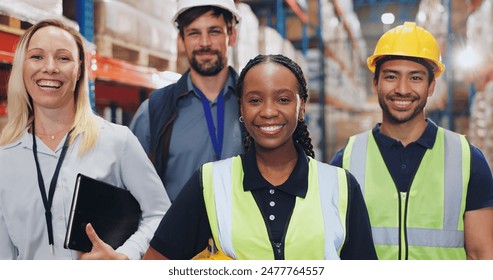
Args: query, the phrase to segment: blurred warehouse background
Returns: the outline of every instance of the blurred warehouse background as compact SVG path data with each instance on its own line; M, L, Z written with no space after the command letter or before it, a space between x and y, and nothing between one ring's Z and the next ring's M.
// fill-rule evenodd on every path
M318 160L328 161L338 149L344 145L349 136L372 127L380 118L380 110L376 98L371 92L371 74L366 67L366 59L372 52L378 38L387 30L406 21L413 21L429 30L438 40L442 51L442 58L447 68L446 74L439 78L434 96L428 101L427 115L440 125L468 136L471 142L483 150L491 165L493 156L493 0L235 0L243 19L239 27L239 43L231 52L232 64L239 72L249 59L258 54L281 53L290 57L301 65L309 82L310 100L307 112L307 120ZM139 105L155 89L175 81L188 66L186 60L177 50L177 31L171 19L176 10L176 0L14 0L0 0L0 131L8 117L6 87L16 43L22 33L35 22L45 18L58 18L77 28L85 37L92 51L91 72L91 88L94 109L107 119L127 126Z

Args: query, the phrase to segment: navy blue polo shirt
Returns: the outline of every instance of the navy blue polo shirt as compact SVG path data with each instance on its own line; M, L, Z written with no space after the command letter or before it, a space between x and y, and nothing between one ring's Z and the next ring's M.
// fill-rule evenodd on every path
M258 168L255 154L252 145L251 152L242 155L242 161L245 177L244 175L243 186L245 191L251 191L260 209L269 230L268 231L272 242L279 243L283 242L284 231L294 207L296 197L305 198L308 190L308 159L301 148L297 148L298 154L298 160L292 172L286 182L278 186L271 185L261 174Z
M380 123L373 128L372 133L386 165L400 193L401 192L408 192L421 161L427 149L431 149L435 143L438 126L432 121L427 118L427 125L424 132L418 140L404 147L401 142L385 135L380 130ZM493 180L490 167L483 154L477 147L471 145L471 172L466 201L466 211L479 209L493 205ZM341 167L344 148L337 152L331 161L331 164Z
M156 250L170 259L189 259L199 253L207 246L208 238L212 235L206 210L201 182L201 175L198 170L187 183L163 218L150 244ZM255 149L253 148L241 156L244 173L244 178L243 182L245 191L251 191L264 219L272 243L283 243L283 238L289 222L291 214L294 208L296 197L305 197L308 189L308 160L301 147L297 146L298 160L292 173L284 184L278 186L274 186L264 179L259 170L256 161ZM347 176L349 184L349 210L347 214L347 224L346 240L341 251L341 259L376 259L367 210L358 184L354 177L347 172Z

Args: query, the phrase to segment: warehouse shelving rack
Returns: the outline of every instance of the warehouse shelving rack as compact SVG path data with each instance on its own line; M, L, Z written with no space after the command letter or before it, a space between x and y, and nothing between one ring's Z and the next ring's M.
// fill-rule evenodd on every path
M163 71L159 71L153 67L149 67L133 64L123 60L103 56L95 52L91 52L91 71L89 71L91 96L91 100L94 110L101 114L104 107L109 107L113 109L120 107L125 111L130 113L135 112L142 100L146 98L152 90L158 88L163 82ZM5 16L1 16L0 25L0 102L6 98L6 86L16 45L20 37L31 24L21 21L13 17ZM77 0L75 1L64 1L64 14L69 18L76 21L79 24L80 32L91 46L94 36L94 5L92 0ZM128 124L132 115L129 114L123 117L123 124Z
M96 111L101 111L101 107L120 107L128 112L134 112L143 99L147 98L150 92L159 86L159 82L162 72L154 68L137 65L121 60L103 56L95 52L91 61L91 88L94 95L93 100ZM323 23L323 19L319 13L321 9L310 9L306 3L316 2L319 8L321 0L298 1L294 0L274 0L270 1L246 0L242 2L249 4L258 17L265 17L267 20L266 24L276 29L285 38L287 37L286 22L293 19L298 20L301 27L301 38L292 41L293 45L305 55L309 49L317 49L322 57L330 57L340 65L342 70L356 83L358 83L358 77L350 73L350 69L328 48L324 45L320 27ZM88 42L92 42L94 35L94 9L92 0L77 0L75 1L64 1L64 14L69 18L78 22L81 32ZM325 145L326 141L326 133L325 116L326 104L331 104L335 106L350 107L350 104L341 104L341 100L333 100L325 94L325 63L321 59L319 71L320 87L317 91L319 96L316 100L318 107L320 119L316 122L322 131L319 147L322 152L322 160L327 160ZM12 63L14 47L23 29L7 26L0 30L0 61L3 65L0 69L0 79L6 81L10 68L9 64ZM359 48L358 41L347 24L344 13L339 4L339 0L332 0L338 16L344 24L345 29L349 36L349 43L352 48ZM0 88L0 97L5 95L5 89ZM128 125L129 118L122 123ZM274 24L271 19L276 19Z
M358 77L350 71L350 67L335 54L323 41L321 26L323 26L323 19L320 13L321 0L296 1L278 0L265 1L253 0L245 0L244 2L250 5L252 9L259 19L264 18L263 24L275 28L282 37L291 41L295 47L305 55L309 49L316 49L321 57L329 57L335 61L340 67L343 72L356 84L360 85L361 83ZM324 59L321 59L318 69L317 78L319 86L310 99L318 104L318 117L317 124L321 131L318 146L321 153L320 160L327 161L328 157L326 146L327 141L326 120L327 103L336 107L351 110L353 106L344 102L325 95L326 87L326 81L325 64ZM348 34L349 42L351 48L355 49L355 53L361 47L358 42L358 38L354 35L348 23L343 10L341 7L339 0L332 0L336 13L343 24L345 30ZM292 24L301 24L301 38L289 38L286 26L287 20ZM297 19L298 23L292 20L293 18Z

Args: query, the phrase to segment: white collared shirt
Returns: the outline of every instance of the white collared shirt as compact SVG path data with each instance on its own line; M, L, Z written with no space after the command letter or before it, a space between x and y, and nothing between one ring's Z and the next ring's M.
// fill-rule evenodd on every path
M79 172L91 177L130 190L141 206L142 218L138 231L116 250L132 259L140 259L148 247L148 243L152 237L164 214L171 205L163 185L153 166L137 139L127 127L113 124L98 117L101 129L99 138L93 150L80 157L78 153L81 138L79 135L68 149L62 165L57 183L52 206L54 241L54 254L49 244L43 203L38 184L37 172L32 149L32 136L27 130L19 140L0 148L0 259L78 259L78 252L62 248L63 246L76 177ZM37 140L39 162L47 194L53 174L61 152L64 140L63 138L55 152L48 148L41 140Z

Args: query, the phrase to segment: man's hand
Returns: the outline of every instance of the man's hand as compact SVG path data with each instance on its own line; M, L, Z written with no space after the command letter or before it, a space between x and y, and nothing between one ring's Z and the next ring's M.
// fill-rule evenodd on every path
M128 260L128 257L122 254L115 251L112 247L101 240L90 223L86 225L86 233L91 242L93 246L90 252L84 253L79 251L79 256L81 260Z

